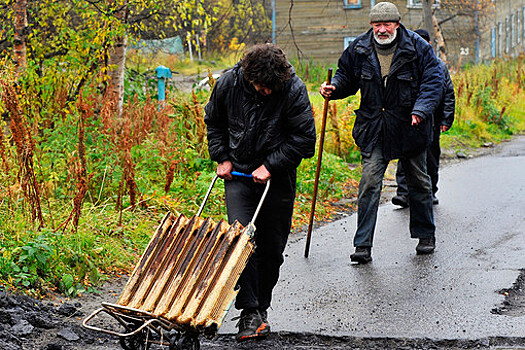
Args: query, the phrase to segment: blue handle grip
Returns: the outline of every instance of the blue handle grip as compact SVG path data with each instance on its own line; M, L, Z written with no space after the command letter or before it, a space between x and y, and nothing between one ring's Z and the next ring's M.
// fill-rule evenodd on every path
M233 171L232 170L231 175L245 177L252 178L254 177L250 174L247 174L235 171Z

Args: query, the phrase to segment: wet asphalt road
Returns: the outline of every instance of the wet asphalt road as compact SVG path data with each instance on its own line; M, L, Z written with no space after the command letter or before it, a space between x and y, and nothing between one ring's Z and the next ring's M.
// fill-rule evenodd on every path
M269 310L269 319L273 330L278 332L311 333L333 336L450 339L473 340L507 337L525 339L525 314L517 317L494 314L491 310L500 307L505 298L498 291L512 286L525 264L525 137L520 137L504 146L498 154L468 160L442 169L438 196L441 203L435 207L437 247L435 254L430 256L417 256L414 249L418 241L409 238L408 225L408 209L399 209L391 204L380 206L373 250L373 262L367 265L351 265L348 255L353 251L352 239L356 226L356 214L314 230L309 259L304 258L305 239L296 239L288 246L280 280L274 294L273 310ZM220 330L221 334L235 333L234 322L230 319L237 314L231 309Z
M274 294L273 309L268 311L273 333L267 340L237 344L232 340L236 321L230 320L239 313L232 309L227 315L216 340L201 339L201 349L248 349L253 350L272 349L364 349L438 349L442 350L473 349L525 350L525 305L511 316L492 313L506 300L500 291L512 287L525 264L525 136L506 144L498 153L457 163L441 170L439 204L435 208L437 247L435 254L430 256L417 256L414 249L418 241L408 238L408 209L399 209L391 204L380 205L373 250L373 261L367 265L352 265L348 256L353 251L352 240L357 218L353 215L314 230L309 259L304 258L305 238L300 235L292 236L286 251L286 260ZM122 349L114 337L105 338L89 347L95 349L111 350ZM69 349L84 349L85 345L80 344Z

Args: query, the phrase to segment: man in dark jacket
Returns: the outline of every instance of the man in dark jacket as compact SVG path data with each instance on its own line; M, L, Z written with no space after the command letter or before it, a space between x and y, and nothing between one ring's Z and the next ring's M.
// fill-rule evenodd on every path
M351 260L360 263L366 263L372 260L371 252L383 177L390 160L398 158L404 167L410 192L410 237L420 239L416 248L417 254L429 254L435 250L435 228L433 216L430 178L426 172L426 149L431 142L432 116L441 98L443 75L431 46L420 37L400 24L400 15L396 6L388 2L381 2L374 6L370 13L371 30L357 37L343 53L338 63L338 69L331 84L323 83L320 90L321 94L332 99L341 99L361 91L361 101L353 128L353 137L361 151L363 168L358 197L358 218L357 229L354 239L355 253L351 255Z
M296 187L296 169L302 159L314 156L316 138L315 125L307 90L303 82L296 76L283 51L275 45L263 44L252 47L237 65L218 79L205 110L210 158L218 163L217 174L225 180L226 205L230 224L237 220L246 227L253 216L267 182L271 177L271 185L255 224L256 228L255 239L256 248L239 280L240 289L234 306L242 311L238 325L239 329L236 339L240 341L268 335L270 330L267 318L267 310L270 306L272 291L278 280L280 265L284 262L283 253L290 230ZM232 170L252 175L254 179L243 177L232 177Z
M438 58L439 63L444 75L443 95L441 102L436 110L433 120L433 140L427 151L427 171L431 179L432 187L432 196L433 204L439 204L439 199L435 196L438 189L437 185L438 181L439 163L441 153L440 144L440 134L450 129L454 121L455 109L455 100L454 87L448 70L444 62ZM408 199L408 189L403 168L399 162L396 173L396 180L398 185L397 190L397 194L392 199L392 203L405 208L409 206ZM418 29L414 31L430 44L430 34L424 29Z

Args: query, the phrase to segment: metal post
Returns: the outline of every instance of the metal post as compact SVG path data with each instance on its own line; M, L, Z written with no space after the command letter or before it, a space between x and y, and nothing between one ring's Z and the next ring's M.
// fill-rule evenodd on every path
M273 0L271 1L272 13L272 43L275 44L276 44L276 33L275 35L276 27L276 7L275 0Z
M474 29L475 33L475 65L479 64L480 52L480 40L479 19L478 0L476 0L475 3L475 16L474 21L475 19L475 25Z
M166 95L166 81L167 79L172 77L172 75L170 69L166 67L161 65L162 66L158 66L155 70L157 75L158 81L158 92L159 110L163 109L165 105Z
M158 79L158 98L159 102L161 101L165 101L165 78L161 77L159 78Z

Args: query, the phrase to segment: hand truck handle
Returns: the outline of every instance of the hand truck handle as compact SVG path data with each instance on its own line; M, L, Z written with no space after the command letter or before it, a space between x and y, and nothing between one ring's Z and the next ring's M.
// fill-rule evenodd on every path
M231 175L236 176L244 177L253 178L253 175L251 174L247 174L235 171L233 171L232 170Z
M261 208L270 186L270 180L268 180L265 188L258 205L250 223L253 225L259 213ZM216 181L220 177L216 174L210 185L201 205L196 215L196 216L200 216L212 190ZM250 174L246 174L234 171L230 173L235 176L254 177Z

